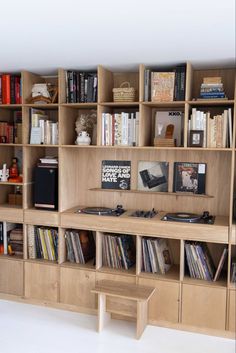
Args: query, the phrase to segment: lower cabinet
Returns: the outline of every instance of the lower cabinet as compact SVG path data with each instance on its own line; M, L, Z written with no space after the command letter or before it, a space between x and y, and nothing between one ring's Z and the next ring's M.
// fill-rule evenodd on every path
M212 286L207 286L193 285L183 284L182 295L182 323L188 325L201 327L220 330L225 330L226 318L226 288L220 288Z
M95 287L95 271L61 267L60 270L60 302L64 304L74 305L87 308L94 309L96 308L96 299L95 294L91 293L91 289Z
M179 290L180 285L176 282L172 282L157 280L148 279L144 278L139 278L137 282L141 285L145 285L155 287L156 289L149 302L149 320L158 321L165 321L173 323L178 323L179 309Z
M230 290L229 299L229 329L230 331L235 332L236 330L236 290Z
M23 261L19 260L4 259L0 259L0 292L8 294L22 296L23 294Z
M58 266L54 265L42 264L26 262L25 265L25 297L31 299L46 300L44 301L57 302L58 300L58 287L59 271Z

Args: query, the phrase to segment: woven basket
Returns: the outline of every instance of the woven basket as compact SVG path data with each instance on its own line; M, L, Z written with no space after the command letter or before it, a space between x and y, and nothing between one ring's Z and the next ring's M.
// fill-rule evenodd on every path
M123 82L120 86L120 88L113 88L113 101L116 102L134 102L135 100L135 89L132 87L130 87L130 83L126 81L127 82ZM125 86L127 87L124 87Z

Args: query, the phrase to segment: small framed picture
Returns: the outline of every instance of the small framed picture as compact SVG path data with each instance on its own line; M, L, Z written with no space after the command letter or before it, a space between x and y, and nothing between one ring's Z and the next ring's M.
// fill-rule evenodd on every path
M204 131L202 130L190 130L190 147L203 147L203 137Z

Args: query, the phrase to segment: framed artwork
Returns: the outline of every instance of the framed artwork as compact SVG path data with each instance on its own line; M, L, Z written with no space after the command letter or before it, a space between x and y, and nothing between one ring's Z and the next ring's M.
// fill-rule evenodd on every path
M203 137L204 131L202 130L190 130L190 147L203 147Z

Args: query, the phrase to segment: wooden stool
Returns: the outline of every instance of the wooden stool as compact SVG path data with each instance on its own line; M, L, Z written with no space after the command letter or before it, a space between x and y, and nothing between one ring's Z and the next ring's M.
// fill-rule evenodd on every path
M120 314L126 316L130 316L134 315L136 319L136 336L138 340L140 338L147 324L148 316L148 301L154 292L156 288L141 285L131 284L120 282L107 280L103 280L98 282L92 292L98 294L98 333L103 329L104 323L111 317L107 312L111 313ZM107 298L113 297L133 302L135 304L131 308L131 312L127 311L123 311L115 310L111 308L107 307ZM127 310L127 304L126 307Z

